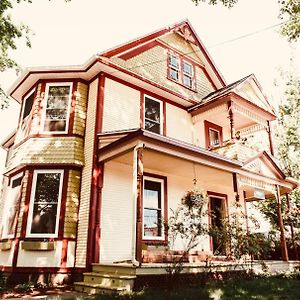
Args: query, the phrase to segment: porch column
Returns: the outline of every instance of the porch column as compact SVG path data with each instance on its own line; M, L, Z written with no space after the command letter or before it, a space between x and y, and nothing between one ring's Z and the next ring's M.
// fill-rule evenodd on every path
M140 263L142 263L142 223L143 207L142 203L143 195L143 148L141 147L142 148L137 148L137 171L136 169L137 175L137 183L136 190L137 200L136 205L137 203L136 212L136 260Z
M230 123L230 134L231 140L233 140L237 137L235 137L234 118L233 105L232 101L228 101L227 104L228 108L228 112L229 116L228 116Z
M238 188L237 179L237 175L236 173L232 173L233 179L233 187L235 195L235 198L236 202L239 202L239 198L241 197L239 197Z
M287 261L289 260L288 255L287 246L285 237L284 226L282 216L282 210L280 192L279 187L280 186L276 185L276 190L277 208L278 221L280 229L281 236L280 234L281 244L282 259L283 261Z
M274 151L273 144L272 135L270 121L267 121L267 125L266 129L268 134L269 142L270 153L273 155L274 155Z

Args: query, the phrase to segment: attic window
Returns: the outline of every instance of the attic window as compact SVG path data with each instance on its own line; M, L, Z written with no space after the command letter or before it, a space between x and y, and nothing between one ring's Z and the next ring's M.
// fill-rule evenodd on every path
M190 89L194 89L195 88L194 79L194 68L193 64L188 61L183 57L179 55L170 53L169 55L168 74L168 78L179 83L180 84Z

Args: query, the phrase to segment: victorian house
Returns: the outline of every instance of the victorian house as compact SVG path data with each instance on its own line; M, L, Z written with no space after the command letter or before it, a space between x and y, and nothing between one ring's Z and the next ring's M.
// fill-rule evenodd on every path
M255 76L251 74L228 86L189 21L182 21L96 55L80 66L66 66L26 69L11 88L8 94L22 105L16 131L3 141L2 147L8 151L1 199L0 258L1 270L15 274L50 273L59 281L67 274L82 274L93 269L93 273L85 273L85 281L77 286L82 290L106 288L105 281L112 277L115 283L110 282L110 288L131 288L133 279L146 267L148 263L160 262L157 253L167 245L168 239L162 223L179 203L185 192L192 189L195 181L208 196L210 209L229 216L237 201L244 210L247 201L275 198L280 208L280 195L288 193L298 185L295 181L285 176L273 153L271 126L276 117ZM214 254L214 240L206 236L194 251L194 260L203 253ZM283 259L288 259L282 231ZM179 241L173 250L183 250ZM112 271L115 266L120 266L119 273Z

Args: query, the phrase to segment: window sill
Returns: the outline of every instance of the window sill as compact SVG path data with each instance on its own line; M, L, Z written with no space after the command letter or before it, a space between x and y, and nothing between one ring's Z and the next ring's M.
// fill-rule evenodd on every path
M6 251L11 249L11 241L7 241L3 242L0 242L0 251Z
M55 246L56 246L54 241L48 241L44 242L36 241L23 241L22 244L22 250L29 251L51 251L55 250Z
M196 88L191 88L187 86L186 86L180 82L175 80L168 76L167 79L173 82L186 89L195 93L197 93Z

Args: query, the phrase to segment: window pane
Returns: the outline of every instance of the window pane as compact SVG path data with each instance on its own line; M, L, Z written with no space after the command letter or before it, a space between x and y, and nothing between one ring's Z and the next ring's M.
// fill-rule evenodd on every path
M192 78L186 75L183 75L183 84L188 87L191 88L192 88Z
M220 145L219 132L215 130L211 129L209 129L209 136L210 142L210 146L218 146Z
M161 183L147 180L145 180L144 185L144 207L151 208L161 208Z
M192 65L186 62L183 62L183 72L188 75L192 76Z
M67 117L70 93L70 86L50 86L49 88L46 109L46 115L44 127L44 131L65 131L66 127L66 121Z
M12 180L8 196L6 199L6 206L4 212L5 213L4 218L5 220L3 226L3 235L4 239L5 237L13 235L14 233L15 228L17 220L18 204L19 197L21 188L22 176L21 176L17 178L13 180Z
M170 77L174 80L178 81L179 79L179 71L171 68L170 71Z
M30 113L31 112L34 100L34 93L33 93L25 100L23 114L22 119L25 119Z
M30 233L55 234L57 212L60 183L61 177L61 173L38 173L36 183L33 209L32 218L31 228Z
M161 126L160 125L161 120L160 119L160 104L159 102L146 97L145 100L145 129L159 134Z
M149 237L158 237L162 235L161 224L161 211L148 209L144 209L144 236Z
M179 58L173 55L170 55L170 65L175 68L178 69L179 67Z

